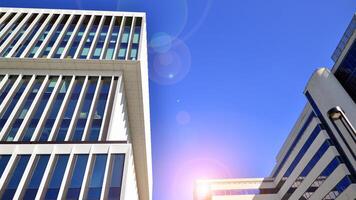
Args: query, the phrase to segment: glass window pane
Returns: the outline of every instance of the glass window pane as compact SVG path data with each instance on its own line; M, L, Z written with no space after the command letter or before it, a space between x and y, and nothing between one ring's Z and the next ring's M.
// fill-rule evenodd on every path
M85 194L87 200L95 200L100 199L101 192L102 188L103 180L105 171L105 167L106 163L107 155L103 154L98 154L94 156L95 158L95 160L93 170L90 177L89 182L87 193L86 196Z
M82 183L83 180L86 167L88 158L88 155L77 155L75 156L74 165L74 169L72 175L69 179L69 184L66 196L66 199L78 199L79 197L80 192Z
M24 186L24 194L23 199L30 200L35 198L39 187L45 170L49 159L50 155L39 155L36 161L33 166L35 166L32 176L29 180L29 182L27 186Z
M67 164L69 156L70 155L59 155L55 164L55 166L52 172L51 178L50 178L48 187L44 199L48 200L52 200L57 199L58 194L63 177Z
M30 158L30 155L21 155L17 157L17 162L14 163L13 166L14 169L10 175L11 176L9 182L5 185L4 186L5 189L1 199L12 199L15 193L19 183L22 177L28 162Z
M12 155L1 155L0 158L0 179L4 171L11 156Z
M111 200L119 200L120 198L121 188L122 182L122 178L124 166L125 155L121 154L113 154L112 156L113 158L111 174L109 174L109 181L111 177L108 194L108 199Z

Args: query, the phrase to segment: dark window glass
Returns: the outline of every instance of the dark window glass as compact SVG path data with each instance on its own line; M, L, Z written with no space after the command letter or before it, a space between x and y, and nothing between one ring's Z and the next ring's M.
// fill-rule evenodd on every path
M34 56L41 45L47 37L54 24L58 18L60 16L57 14L53 16L50 22L46 27L37 40L37 41L34 46L33 46L29 52L30 52L28 56L29 57L31 58L34 57Z
M12 155L0 155L0 179L4 171L11 156Z
M30 158L30 155L20 155L16 160L18 161L14 163L13 167L14 169L10 175L11 176L8 183L7 184L3 186L5 188L2 196L1 199L12 199L15 193L17 188L20 181L23 176L24 171Z
M101 30L100 31L97 41L96 46L94 49L93 55L92 58L95 59L99 59L105 42L109 28L111 19L111 17L105 17L104 23Z
M91 27L84 44L84 46L79 57L81 59L86 59L89 53L90 48L94 39L96 32L98 28L99 22L100 24L100 18L102 17L97 16L94 21L94 22Z
M83 77L79 78L77 76L75 83L68 105L66 107L65 113L63 118L61 122L60 123L57 133L56 141L64 141L70 124L71 120L73 116L74 111L77 104L82 87L83 87L84 79Z
M78 199L79 197L80 192L83 179L84 179L84 175L87 163L88 157L88 155L76 155L75 158L74 163L74 168L72 176L68 179L70 180L66 196L66 199Z
M89 141L97 141L99 137L101 127L103 119L103 117L107 101L109 92L111 79L109 78L103 78L103 82L100 91L98 101L96 105L96 108L94 108L94 115L91 123L91 127L89 129Z
M130 35L132 22L134 20L131 18L127 18L125 24L122 36L121 37L121 41L119 51L117 57L118 59L122 60L126 59L126 54L129 42Z
M351 176L345 176L327 195L322 199L325 200L332 200L337 199L337 198L341 193L347 189L347 187L351 185L352 183Z
M64 174L67 164L69 157L69 155L59 155L55 164L55 166L52 172L51 176L47 190L45 194L45 198L44 199L48 200L52 200L57 199L58 194L60 187Z
M122 177L123 173L125 156L122 154L113 154L112 157L113 159L111 173L109 176L110 184L109 186L108 197L109 200L119 200L120 198L121 189L122 185Z
M10 115L13 111L17 103L24 91L31 77L32 76L23 76L22 82L21 82L19 87L17 91L11 100L6 110L1 117L0 122L0 128L1 130L8 119Z
M81 40L84 34L86 27L88 24L90 17L91 16L85 16L85 19L84 19L82 24L81 24L79 29L75 36L68 53L66 57L68 58L72 58L74 57Z
M117 43L118 35L120 30L120 26L122 18L116 17L115 20L113 28L110 39L109 38L109 42L105 55L105 59L109 59L109 60L113 59L113 57L115 49Z
M71 36L72 35L76 25L79 19L79 16L75 16L68 28L68 29L66 33L63 37L61 42L60 42L58 47L54 55L54 58L60 58Z
M106 163L107 155L102 154L98 154L94 156L95 158L93 170L89 178L89 183L87 191L87 193L85 196L87 200L96 200L100 199L101 192L102 188L103 180L105 171L105 167Z
M71 77L64 77L61 83L60 89L54 102L49 112L50 113L48 117L45 122L44 126L40 132L41 133L40 136L39 141L47 141L48 139L58 113L64 99L66 93L68 89L71 79Z
M3 23L0 24L0 31L2 31L2 30L10 21L15 15L15 13L11 13L6 19Z
M30 176L29 174L29 181L27 187L25 184L24 189L24 194L23 199L29 200L31 199L35 199L36 195L40 185L42 178L48 162L50 155L41 155L37 156L36 160L33 166L34 168L33 172Z
M89 80L89 85L86 92L83 104L81 106L79 114L74 131L74 133L72 139L74 141L80 141L82 138L85 126L88 116L91 105L92 104L95 91L97 83L98 78L96 77L90 77Z
M131 48L130 57L131 60L136 60L138 55L139 45L141 29L142 18L137 18L135 26L132 40L132 44Z
M0 46L5 42L12 33L18 26L21 21L23 20L26 15L25 13L24 13L19 16L21 17L18 17L16 21L12 24L11 25L7 31L0 40Z
M17 78L17 76L11 75L3 87L3 89L0 93L0 104L2 103L5 98L12 87Z
M40 88L42 83L43 83L44 77L42 76L37 76L30 91L30 92L25 100L25 101L22 108L20 106L19 110L14 118L15 118L15 121L9 126L11 127L6 134L7 135L3 138L7 141L13 141L16 135L16 134L20 127L29 109L32 104L34 99Z
M37 108L34 109L34 114L27 127L26 126L24 130L24 134L22 137L22 141L30 141L33 134L36 128L46 106L55 86L57 82L58 78L59 77L50 77L49 79L49 83L47 86L38 103Z

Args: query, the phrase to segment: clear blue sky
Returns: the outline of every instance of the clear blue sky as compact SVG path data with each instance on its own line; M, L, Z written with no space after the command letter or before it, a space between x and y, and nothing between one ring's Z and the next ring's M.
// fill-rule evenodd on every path
M154 200L192 200L192 186L195 178L220 178L268 176L274 165L277 153L300 113L306 101L302 93L305 85L312 72L318 67L324 66L331 67L333 63L330 57L356 9L356 1L352 0L293 0L189 0L38 0L0 0L0 6L64 8L133 11L147 11L148 21L148 37L150 48L150 90L154 185Z

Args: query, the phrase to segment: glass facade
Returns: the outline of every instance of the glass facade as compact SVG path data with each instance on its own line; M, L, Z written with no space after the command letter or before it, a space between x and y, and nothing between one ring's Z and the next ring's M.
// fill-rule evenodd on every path
M99 16L95 17L94 23L92 25L86 39L82 50L79 57L81 59L86 59L89 53L89 51L95 36L100 22L101 17L97 17Z
M94 59L99 59L101 55L103 47L107 37L111 20L111 17L105 17L104 23L102 27L100 32L99 33L97 41L96 46L94 49L94 51L92 57Z
M131 18L126 18L125 24L123 32L120 43L120 47L118 53L117 58L121 60L125 60L126 58L126 54L130 38L131 27L133 22L133 19Z
M113 59L113 57L116 45L117 45L118 35L119 37L120 27L122 18L116 17L115 18L115 19L112 31L110 37L109 42L105 55L105 59L109 60Z
M85 169L87 165L88 157L88 155L75 155L74 161L74 167L71 175L70 175L68 187L66 193L65 191L66 196L65 199L79 199L80 192L82 184L84 177Z
M71 45L69 48L69 51L66 57L67 58L74 58L76 52L80 44L80 42L84 34L86 28L89 22L90 16L85 16L85 17L82 24L81 23L78 31L75 36Z
M58 46L53 57L56 58L60 58L71 36L72 35L75 28L79 19L79 17L80 16L76 15L70 24L66 32Z
M122 182L122 178L124 167L124 165L125 155L121 154L115 154L113 155L112 156L112 165L111 174L112 174L109 178L109 184L110 182L109 189L109 190L106 198L109 200L119 200L120 198L121 188Z
M92 172L89 176L89 184L84 198L88 200L96 200L100 199L102 189L106 163L107 158L107 154L98 154L94 156L94 163L93 167Z
M53 200L57 199L59 191L64 174L68 162L69 156L70 155L58 155L56 161L55 166L52 171L51 174L48 186L45 193L44 199L47 200Z
M27 14L23 13L24 14L20 14L20 15L16 20L14 23L10 24L10 26L8 30L7 30L5 34L0 37L0 46L4 44L4 43L9 37L18 26Z

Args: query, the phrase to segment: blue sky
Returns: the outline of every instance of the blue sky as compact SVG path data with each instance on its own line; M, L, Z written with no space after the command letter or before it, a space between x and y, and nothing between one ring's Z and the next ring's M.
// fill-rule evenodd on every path
M305 85L313 70L322 66L332 67L331 55L355 11L356 1L352 0L337 1L333 0L269 0L190 0L71 0L0 0L0 6L19 7L37 7L137 11L147 12L148 26L151 116L154 181L154 200L192 200L192 189L194 178L220 178L268 176L275 164L275 157L300 113L306 101L302 93Z

